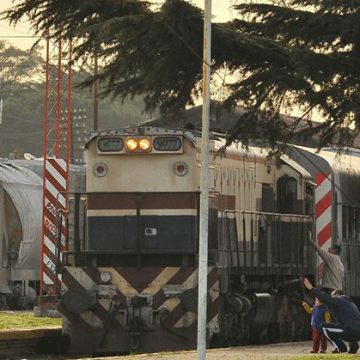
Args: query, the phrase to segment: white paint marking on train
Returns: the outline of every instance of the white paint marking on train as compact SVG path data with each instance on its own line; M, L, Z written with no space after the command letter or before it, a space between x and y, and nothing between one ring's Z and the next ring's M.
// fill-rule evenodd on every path
M174 324L174 328L178 328L189 327L197 320L197 316L194 312L188 311Z
M180 267L166 267L148 286L148 287L143 290L142 294L148 294L153 296L159 291L160 291L164 284L165 285L180 269Z
M98 270L103 271L107 271L111 273L111 283L115 285L121 292L121 293L125 295L125 296L138 295L138 291L124 278L113 268L109 267L110 268L105 267L107 268L101 268Z
M147 216L151 215L162 216L196 216L197 214L197 210L195 209L141 209L140 211L141 215L145 215Z
M96 217L115 216L136 216L136 209L103 209L99 210L87 210L87 216L90 217Z
M103 323L100 319L94 312L89 310L80 314L81 318L91 327L99 328L103 328Z
M87 290L95 290L96 288L96 283L87 275L85 271L80 268L68 267L67 268L67 269L71 276L82 286Z

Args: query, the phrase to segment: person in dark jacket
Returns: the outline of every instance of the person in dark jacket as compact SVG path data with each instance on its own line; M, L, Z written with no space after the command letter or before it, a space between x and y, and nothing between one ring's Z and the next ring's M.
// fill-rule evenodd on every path
M337 322L335 323L323 323L320 328L329 340L335 347L335 352L339 352L342 353L347 351L347 347L344 342L345 341L350 342L349 353L356 353L359 347L358 342L360 339L360 313L357 307L348 296L344 295L341 290L334 290L330 295L318 289L313 287L309 280L305 278L304 283L305 287L310 290L313 296L316 297L328 306L331 311L333 316Z

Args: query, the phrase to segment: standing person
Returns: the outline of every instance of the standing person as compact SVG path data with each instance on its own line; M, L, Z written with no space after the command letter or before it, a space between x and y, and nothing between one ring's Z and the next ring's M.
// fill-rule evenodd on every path
M339 290L343 290L344 272L344 267L340 257L341 252L341 248L337 245L333 245L326 251L319 246L316 242L312 240L311 236L311 232L309 232L309 237L308 239L310 243L316 250L319 255L324 261L325 265L324 270L322 285L323 290L329 293L336 289Z
M304 300L302 304L306 312L311 315L312 337L312 348L311 353L318 353L320 346L320 353L326 353L327 347L327 340L324 334L321 329L321 326L323 322L330 323L330 314L326 305L321 302L318 298L315 298L315 302L314 307L310 307Z
M360 340L360 313L358 309L348 296L344 295L341 290L334 290L331 295L328 294L312 286L309 280L305 278L304 283L305 287L311 291L312 295L316 297L328 306L332 312L337 322L335 323L325 323L321 324L320 328L324 333L327 338L336 348L335 352L343 353L347 351L347 347L343 341L348 341L350 344L348 352L353 354L357 353L359 346L357 342Z

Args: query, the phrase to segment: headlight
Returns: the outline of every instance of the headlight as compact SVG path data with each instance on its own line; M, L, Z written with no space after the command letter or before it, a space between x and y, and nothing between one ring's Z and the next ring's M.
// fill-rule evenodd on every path
M144 138L139 141L139 146L142 151L146 152L151 150L151 141L149 139L145 138Z
M126 141L126 146L127 150L132 152L136 150L138 146L138 141L136 139L132 138L131 138Z

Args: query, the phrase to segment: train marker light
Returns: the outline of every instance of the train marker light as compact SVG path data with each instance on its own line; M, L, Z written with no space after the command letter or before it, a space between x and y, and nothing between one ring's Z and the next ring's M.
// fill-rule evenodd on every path
M139 142L139 146L142 151L147 152L151 150L151 141L147 138L142 138Z
M139 146L138 141L134 138L129 138L126 142L126 149L131 152L135 151L138 147Z
M104 163L96 163L93 168L93 169L95 176L100 177L104 177L108 172L108 166Z
M175 163L173 168L176 175L181 176L185 176L188 172L188 165L184 162L180 161Z

